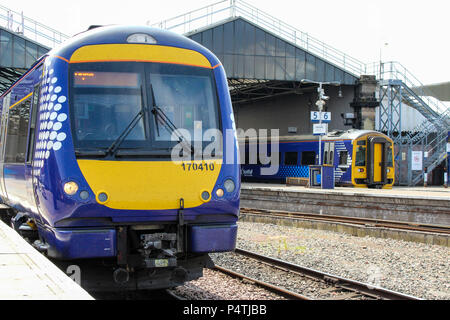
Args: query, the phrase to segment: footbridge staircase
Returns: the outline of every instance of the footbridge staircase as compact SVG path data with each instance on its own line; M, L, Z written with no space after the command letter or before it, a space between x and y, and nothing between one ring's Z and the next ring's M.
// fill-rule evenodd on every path
M397 62L386 62L372 66L372 71L366 70L367 74L376 74L379 79L380 108L379 113L379 131L386 132L393 139L396 146L395 156L397 165L397 174L396 179L398 184L413 186L424 182L424 174L429 174L444 161L447 155L446 149L448 133L450 129L450 108L432 96L432 93L423 88L423 84L402 65ZM402 129L402 105L408 106L418 111L423 118L415 128ZM414 170L413 163L413 151L422 151L422 164L423 170Z

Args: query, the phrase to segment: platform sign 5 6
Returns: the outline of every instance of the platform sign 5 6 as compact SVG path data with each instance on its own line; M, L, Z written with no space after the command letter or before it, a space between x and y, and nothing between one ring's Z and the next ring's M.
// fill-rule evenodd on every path
M321 119L323 123L327 123L331 122L331 112L327 112L311 111L311 120L313 123L316 122L320 122L320 118L323 118Z

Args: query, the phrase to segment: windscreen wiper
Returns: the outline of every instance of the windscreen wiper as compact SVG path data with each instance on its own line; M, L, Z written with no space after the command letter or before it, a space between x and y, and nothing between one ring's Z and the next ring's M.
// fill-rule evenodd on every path
M141 109L132 120L124 130L119 136L110 146L107 150L106 153L114 156L116 152L120 145L128 135L134 128L144 115L144 108L143 93L143 89L141 85Z
M178 129L166 114L157 105L155 99L154 91L152 86L150 83L150 89L152 97L153 108L151 112L154 116L156 127L158 137L160 135L159 130L158 116L160 118L166 128L172 133L174 133L177 137L179 142L185 145L189 151L193 154L194 154L194 149L193 147L182 134L180 134Z

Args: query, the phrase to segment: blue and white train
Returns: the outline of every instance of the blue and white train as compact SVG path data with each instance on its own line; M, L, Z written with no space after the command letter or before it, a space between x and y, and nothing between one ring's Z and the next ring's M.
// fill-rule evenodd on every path
M319 136L308 135L296 136L279 136L279 166L275 173L270 175L263 175L260 169L270 167L270 163L263 165L260 160L250 162L252 158L250 153L259 152L259 147L264 147L264 152L268 149L268 154L272 157L271 151L273 147L270 141L264 146L252 139L240 140L240 148L245 149L245 160L241 166L243 180L252 181L278 181L285 182L287 177L309 178L309 166L318 164L318 156L322 157L322 164L334 167L335 185L360 187L391 188L395 181L395 169L393 154L393 141L385 135L376 131L360 130L349 130L345 131L334 131L322 137L321 153L319 156Z
M211 157L193 156L182 162L172 162L171 151L178 142L170 138L178 127L193 132L195 123L202 123L203 129L234 130L232 107L224 69L219 60L208 50L192 40L168 31L138 26L111 26L96 28L79 34L40 58L29 70L0 97L0 198L9 210L0 212L0 216L51 258L69 261L82 259L92 261L91 265L109 265L106 273L98 271L97 277L106 275L120 283L120 288L162 288L169 287L200 277L204 266L209 263L208 252L232 251L235 247L239 209L240 168L237 160L230 164L225 163L227 148ZM229 135L220 142L231 146L236 158L238 147L235 135ZM206 145L207 141L195 141L180 137L185 146Z

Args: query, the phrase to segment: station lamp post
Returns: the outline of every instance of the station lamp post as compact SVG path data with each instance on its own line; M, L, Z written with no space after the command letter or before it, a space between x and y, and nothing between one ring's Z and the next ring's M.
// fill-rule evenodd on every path
M324 101L329 100L329 96L326 96L323 87L323 85L330 85L339 86L342 84L339 82L322 82L314 81L306 79L302 79L300 83L305 83L318 84L319 86L317 90L318 94L318 99L316 102L316 106L318 107L319 113L319 124L321 127L322 123L322 114L323 108L326 102ZM319 134L319 143L318 164L322 166L322 158L321 154L322 148L321 144L322 142L322 134Z

